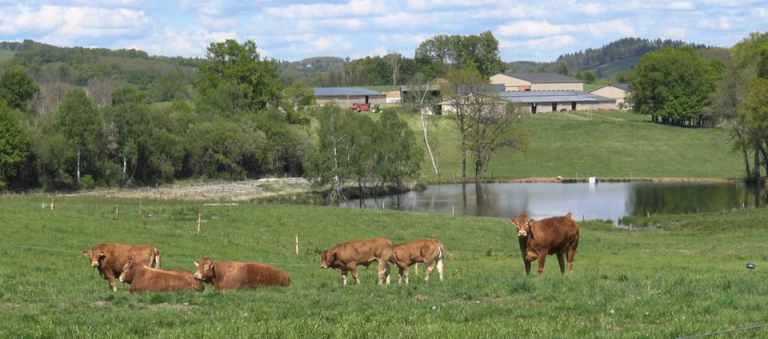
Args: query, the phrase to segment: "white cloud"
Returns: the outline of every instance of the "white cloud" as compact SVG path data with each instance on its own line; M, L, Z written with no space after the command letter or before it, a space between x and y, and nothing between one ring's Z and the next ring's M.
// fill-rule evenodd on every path
M500 36L509 37L543 37L568 33L589 33L594 36L627 36L635 33L634 28L622 20L615 20L589 23L579 24L553 24L546 20L523 20L513 22L500 26L496 31Z
M279 7L272 7L264 9L264 14L275 17L291 19L316 18L343 17L353 17L375 15L391 11L392 7L390 1L376 0L352 0L341 4L296 4Z
M143 11L120 8L74 7L68 7L45 5L36 8L22 5L12 7L0 8L4 14L0 19L0 34L27 34L32 33L43 34L57 41L67 41L82 38L101 38L141 34L145 32L150 21Z

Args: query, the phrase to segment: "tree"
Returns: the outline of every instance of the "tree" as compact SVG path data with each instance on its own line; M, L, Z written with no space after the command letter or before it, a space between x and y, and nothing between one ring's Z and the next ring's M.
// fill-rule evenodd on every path
M75 174L76 182L79 186L81 182L81 174L83 158L91 158L90 167L94 167L96 164L95 154L101 138L101 130L102 122L99 112L88 98L82 89L74 89L67 94L58 111L56 125L57 128L74 148L76 153L76 165Z
M18 121L18 119L9 107L0 99L0 190L4 189L14 173L23 162L27 156L30 146L30 142Z
M470 124L469 147L472 152L475 163L475 176L476 180L487 174L488 166L498 150L504 148L509 148L519 151L527 150L528 141L526 133L518 126L523 116L518 107L510 103L502 103L494 94L486 94L482 96L476 96L469 99L466 109L468 111Z
M412 105L414 109L420 116L420 120L424 143L434 174L439 176L439 170L436 158L433 152L432 146L430 142L428 117L434 114L439 100L439 94L435 94L438 86L424 77L420 72L413 79L410 86L408 86L410 94L410 98L402 98Z
M751 84L743 105L743 114L744 124L751 132L751 139L754 144L755 156L755 170L756 174L755 178L759 181L760 171L760 157L762 157L766 172L768 175L768 78L756 78Z
M719 76L715 65L698 55L692 48L667 48L648 54L641 59L632 76L632 83L633 93L630 99L636 112L651 116L653 121L681 126L703 127L704 109L709 106L711 95L715 88L715 82Z
M394 110L385 110L382 114L377 126L374 138L377 146L375 153L375 169L374 171L382 183L387 183L395 186L400 192L404 179L416 176L419 172L421 164L423 160L423 154L419 148L413 131L406 122L402 120ZM399 205L399 194L398 196L398 207Z
M27 104L40 90L38 86L26 73L22 67L13 67L7 70L6 70L0 78L0 99L6 102L12 109L23 110L26 108Z
M441 72L446 72L452 69L459 69L469 67L476 69L480 74L486 77L503 71L504 65L500 58L498 41L491 32L485 32L478 35L469 35L465 36L457 35L448 36L444 35L438 35L421 43L415 53L415 58L423 62L435 64L437 69Z
M318 126L317 131L317 145L310 161L310 170L316 183L320 185L326 185L330 184L332 188L329 197L330 201L340 201L344 199L343 188L346 178L350 171L348 159L345 155L351 154L350 149L354 147L346 123L347 115L353 113L345 111L335 105L325 105L317 113Z
M218 43L213 43L208 47L206 60L200 68L200 80L196 86L201 95L202 103L211 109L226 112L256 112L277 103L281 92L281 84L277 62L270 60L262 60L255 43L249 40L241 44L234 40L228 40Z
M456 124L460 139L460 147L462 160L461 164L462 181L466 181L467 160L469 156L470 148L470 144L469 137L472 126L471 121L471 110L483 105L486 101L483 100L484 94L487 90L488 80L472 68L468 69L455 70L448 73L447 78L448 81L442 87L441 91L443 95L447 109L451 111L445 113L454 113L454 121Z
M282 98L282 108L287 112L287 119L289 123L300 124L305 124L309 122L308 118L304 116L306 108L314 104L315 102L314 89L303 82L297 82L283 89Z

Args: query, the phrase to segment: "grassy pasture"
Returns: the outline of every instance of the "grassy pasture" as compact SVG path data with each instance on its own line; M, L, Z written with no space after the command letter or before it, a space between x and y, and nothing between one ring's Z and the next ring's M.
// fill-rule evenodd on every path
M530 117L521 124L528 134L530 146L526 154L503 150L491 161L489 175L501 179L536 177L575 177L582 178L591 176L606 177L649 177L738 178L743 176L743 162L737 152L733 151L729 142L728 132L722 129L688 129L650 123L645 117L629 112L560 112L539 114ZM434 119L434 145L441 171L441 178L434 176L428 157L422 166L422 175L429 181L452 181L461 175L461 161L459 149L459 137L451 117L439 117ZM424 145L418 116L409 116L409 123L417 132L418 143ZM468 166L468 174L472 175L472 166Z
M137 201L84 198L59 198L54 211L41 208L45 197L28 196L0 198L0 337L185 338L276 337L299 338L372 337L414 338L419 337L461 338L534 337L671 337L727 330L768 322L768 283L768 249L768 210L740 211L718 214L657 217L636 221L656 226L632 233L599 223L584 223L575 274L560 276L555 258L550 256L544 277L524 276L513 231L504 219L463 217L321 207L244 204L234 207L204 207L202 234L194 234L198 204L179 202L141 202L142 219ZM256 260L280 265L292 275L293 285L289 288L275 288L220 294L209 290L199 294L166 294L128 295L126 285L114 294L80 254L80 249L104 241L151 243L161 248L164 267L192 270L192 261L206 254L219 259ZM386 235L396 242L424 237L442 238L450 254L446 264L446 281L426 284L417 275L409 287L375 287L375 268L361 270L362 285L340 288L337 272L320 269L316 250L346 239L369 237ZM738 333L739 337L766 337L766 328ZM300 256L293 255L295 234L301 238ZM751 272L744 268L748 259L757 263L758 270ZM119 207L120 217L114 221L114 208Z

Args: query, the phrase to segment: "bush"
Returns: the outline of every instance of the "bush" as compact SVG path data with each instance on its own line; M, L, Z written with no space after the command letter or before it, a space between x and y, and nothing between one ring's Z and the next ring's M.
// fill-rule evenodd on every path
M95 179L90 175L86 175L81 178L80 189L90 190L94 188L95 188L96 184Z

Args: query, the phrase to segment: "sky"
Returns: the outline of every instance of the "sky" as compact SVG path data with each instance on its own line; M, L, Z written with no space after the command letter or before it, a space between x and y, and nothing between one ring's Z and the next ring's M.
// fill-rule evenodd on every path
M316 56L360 57L395 52L411 57L421 41L438 34L476 34L491 30L499 41L502 59L506 61L528 60L551 61L561 54L599 47L623 37L668 38L725 47L731 46L752 32L768 30L768 0L550 0L531 1L487 0L354 0L330 1L296 0L287 1L267 0L240 1L230 0L99 0L0 0L0 41L19 41L27 39L63 46L142 49L153 55L203 57L210 42L232 39L255 41L263 55L282 60L296 60Z

